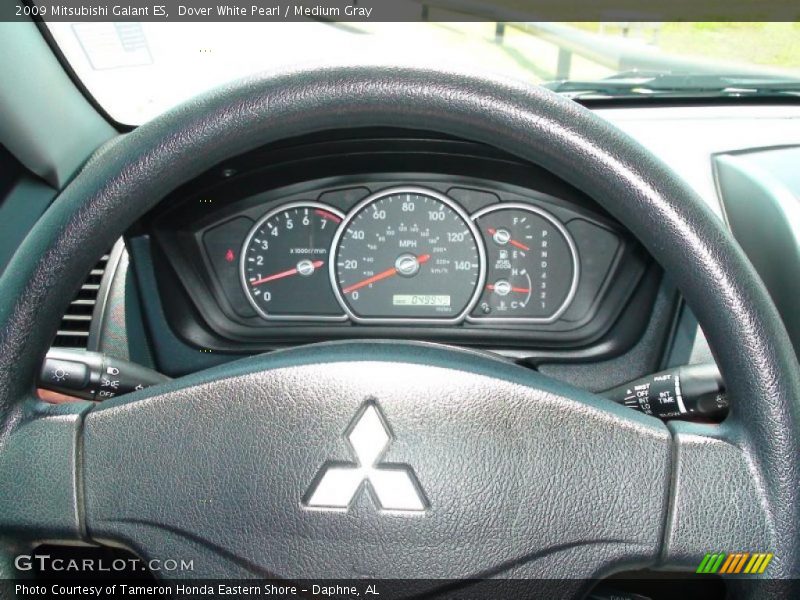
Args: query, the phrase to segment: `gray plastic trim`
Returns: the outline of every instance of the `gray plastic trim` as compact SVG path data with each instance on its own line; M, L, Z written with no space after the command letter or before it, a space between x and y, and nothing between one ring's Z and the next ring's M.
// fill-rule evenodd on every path
M0 22L0 82L0 142L7 148L31 171L58 189L62 188L99 146L117 135L116 130L95 110L68 76L34 23L30 22Z
M800 352L800 313L797 309L797 299L800 295L800 279L794 275L800 272L800 189L791 189L791 183L782 181L776 165L772 168L759 161L753 160L762 152L756 152L749 154L731 154L718 156L715 160L717 180L728 225L764 281L783 319L792 340L796 352ZM800 148L780 150L794 154L794 160L800 160Z
M120 239L112 247L100 285L91 319L92 319L86 348L91 351L102 351L101 347L105 338L109 332L107 324L109 296L124 254L126 253L124 241Z

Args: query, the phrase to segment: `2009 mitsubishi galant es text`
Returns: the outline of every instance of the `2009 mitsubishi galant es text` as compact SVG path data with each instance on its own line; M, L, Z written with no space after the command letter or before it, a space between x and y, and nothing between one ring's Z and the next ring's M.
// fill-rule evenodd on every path
M67 21L41 14L0 23L0 515L0 576L7 597L56 596L59 589L99 595L285 597L796 598L800 561L800 394L798 293L800 80L795 23L549 23L494 21L474 2L472 17L436 20L436 1L399 22L308 20Z

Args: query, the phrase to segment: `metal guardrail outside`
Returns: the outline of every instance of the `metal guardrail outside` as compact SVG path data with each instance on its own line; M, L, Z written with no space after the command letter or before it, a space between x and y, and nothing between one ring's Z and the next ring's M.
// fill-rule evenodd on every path
M524 31L558 47L558 57L555 72L555 79L569 79L573 56L578 56L603 66L615 72L636 71L725 75L786 75L779 70L766 67L755 67L726 61L677 56L666 53L640 40L616 37L585 31L569 25L550 22L529 22L530 14L519 13L520 22L500 21L501 16L506 19L516 16L507 10L500 12L489 3L478 0L420 0L421 20L445 20L448 13L471 17L476 21L495 22L495 43L503 44L509 27Z
M556 71L556 79L565 79L569 77L572 56L577 55L618 72L631 71L641 71L725 75L764 75L767 70L761 67L755 68L750 66L727 62L683 57L667 54L638 40L619 38L583 31L571 26L555 23L519 23L514 26L558 47L559 56Z

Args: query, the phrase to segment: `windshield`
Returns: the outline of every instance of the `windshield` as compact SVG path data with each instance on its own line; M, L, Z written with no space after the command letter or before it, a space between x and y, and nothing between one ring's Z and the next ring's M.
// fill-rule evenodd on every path
M665 95L672 97L765 95L800 95L800 23L518 23L464 22L354 23L310 22L260 23L53 22L46 25L78 77L101 106L118 122L135 125L146 121L194 95L231 80L259 72L306 63L347 63L360 62L456 67L517 78L532 83L546 83L552 89L577 98L615 98Z

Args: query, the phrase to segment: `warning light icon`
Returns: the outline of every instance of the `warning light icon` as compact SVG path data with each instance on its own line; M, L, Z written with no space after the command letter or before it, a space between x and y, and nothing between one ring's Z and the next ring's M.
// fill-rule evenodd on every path
M225 260L228 262L233 262L235 259L235 255L232 249L228 249L225 255Z

